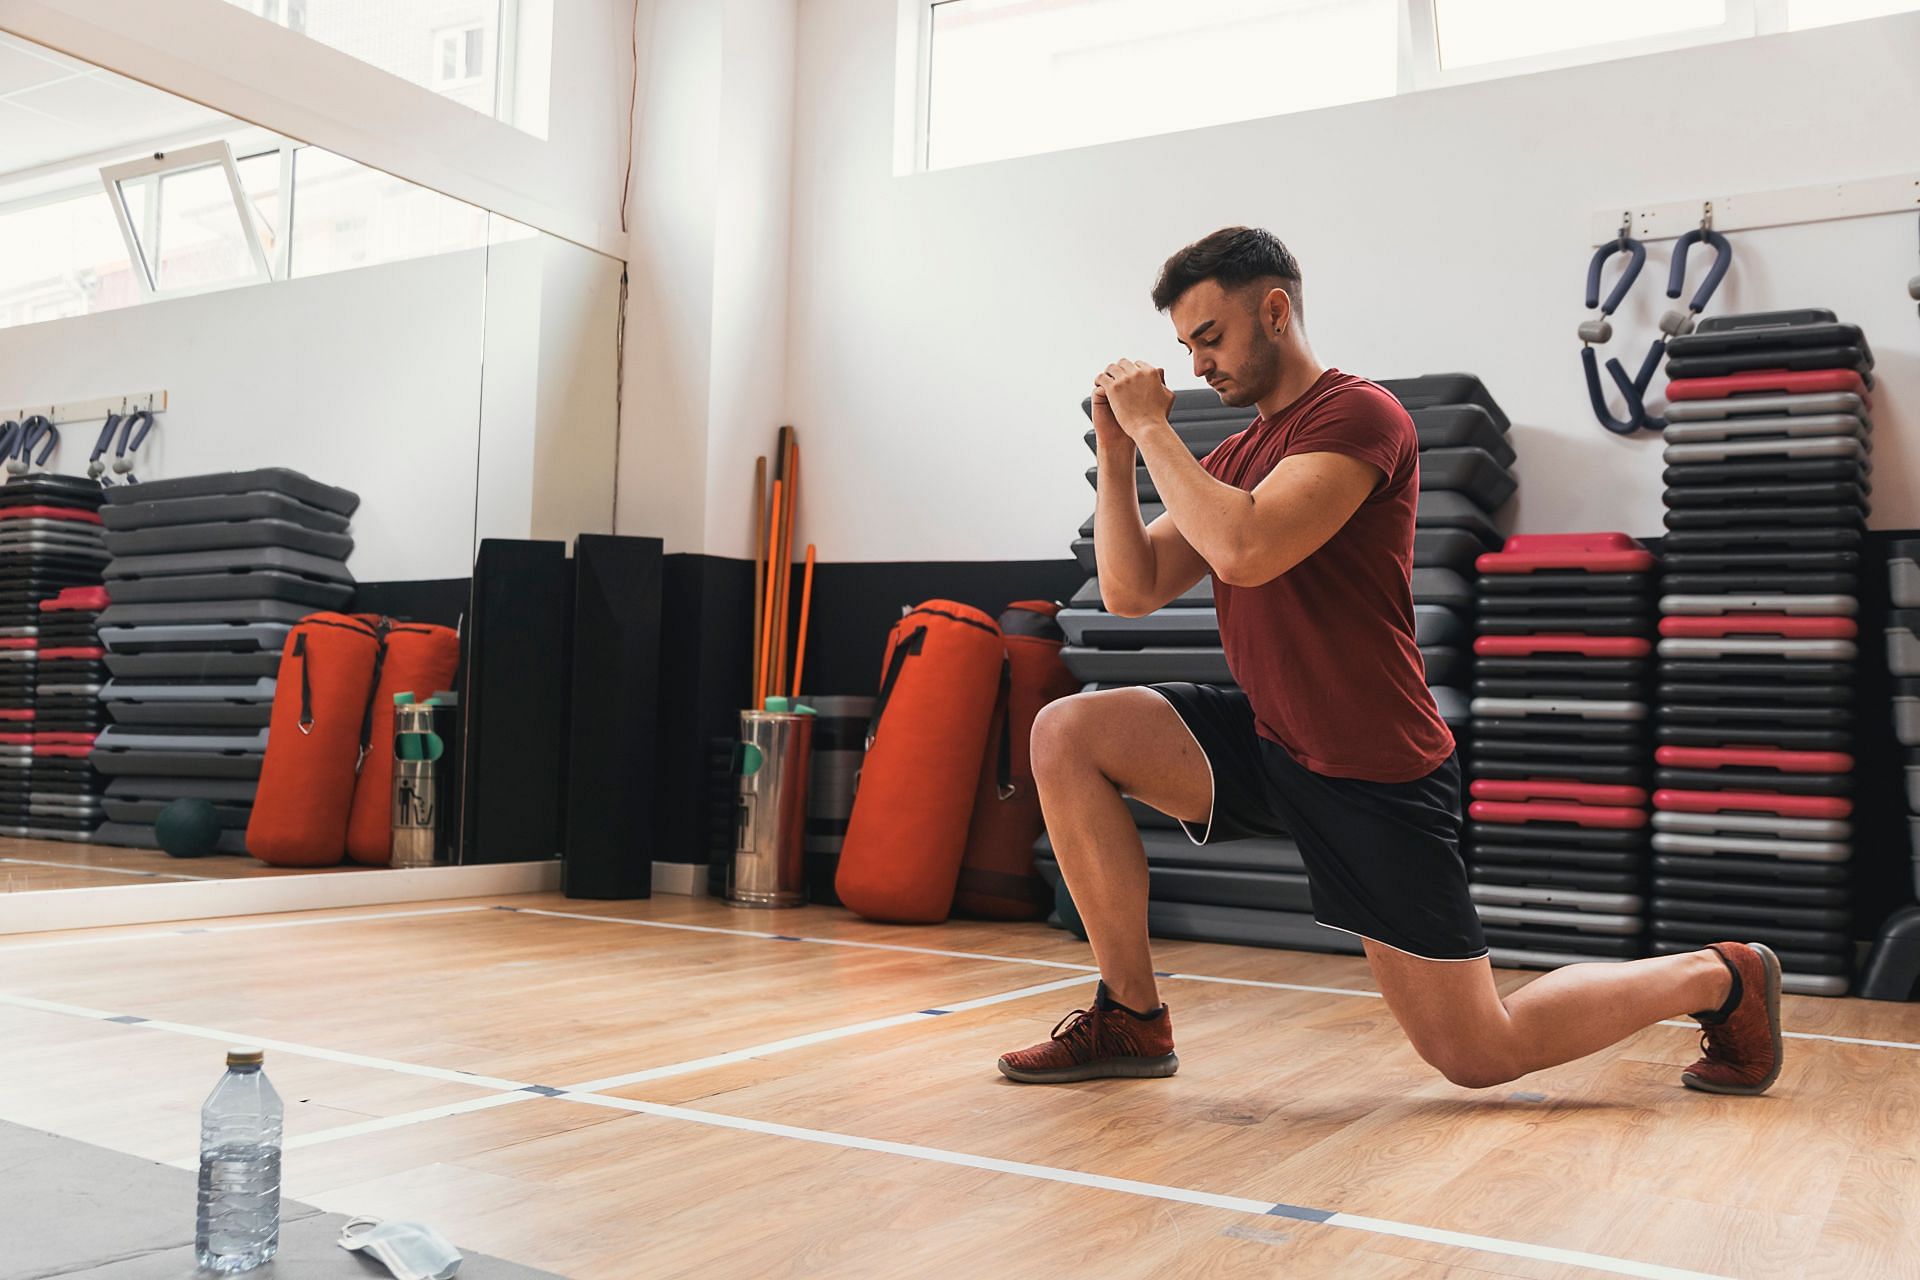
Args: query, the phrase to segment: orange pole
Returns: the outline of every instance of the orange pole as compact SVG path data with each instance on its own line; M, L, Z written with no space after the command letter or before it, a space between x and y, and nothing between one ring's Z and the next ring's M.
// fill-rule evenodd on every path
M792 689L792 697L797 702L801 696L802 678L806 653L807 638L816 559L816 548L812 543L807 546L800 614L799 631Z
M756 685L758 681L758 655L761 649L766 618L762 600L764 592L765 568L764 548L767 540L766 527L768 519L767 460L764 455L757 459L754 473L752 544L755 562L753 647L750 653L750 680Z
M785 470L787 499L783 512L783 527L778 565L779 588L773 626L777 628L773 664L774 673L770 688L776 691L785 686L791 654L790 623L792 596L792 571L793 533L799 495L799 448L796 434L789 427Z
M765 701L773 630L771 623L776 574L769 572L766 583L765 608L769 624L764 628L757 663L752 710L762 710ZM771 519L772 537L777 540L783 500L783 481L775 480L772 492ZM773 565L774 547L769 546L769 569Z

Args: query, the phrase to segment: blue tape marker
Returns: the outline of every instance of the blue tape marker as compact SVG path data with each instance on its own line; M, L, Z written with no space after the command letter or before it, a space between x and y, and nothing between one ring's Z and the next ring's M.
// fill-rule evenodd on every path
M1322 1223L1335 1216L1334 1212L1280 1203L1277 1203L1267 1211L1268 1215L1315 1223Z
M121 1015L106 1019L106 1021L128 1025L136 1025L150 1021L146 1018L132 1015Z

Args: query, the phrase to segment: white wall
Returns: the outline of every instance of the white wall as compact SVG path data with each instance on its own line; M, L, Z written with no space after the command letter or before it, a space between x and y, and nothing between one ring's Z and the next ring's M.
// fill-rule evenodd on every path
M1121 354L1162 362L1178 385L1196 384L1148 289L1170 252L1220 225L1247 223L1274 229L1303 260L1309 331L1322 362L1380 378L1463 368L1480 373L1517 423L1521 530L1660 529L1659 441L1610 437L1589 413L1577 355L1589 216L1597 209L1886 174L1915 166L1920 99L1920 16L1865 22L901 179L892 175L896 0L810 0L799 12L788 407L810 450L798 536L833 561L1059 558L1091 505L1078 403L1098 369ZM1737 234L1737 264L1713 311L1825 304L1866 329L1879 357L1875 526L1920 527L1920 445L1904 439L1920 422L1920 330L1904 282L1916 270L1914 217L1909 214ZM1629 316L1615 345L1635 368L1664 297ZM1639 291L1664 278L1668 245L1658 245Z
M753 458L773 451L778 427L785 422L794 47L797 0L653 0L643 14L643 67L637 112L629 251L630 289L619 489L619 533L664 537L667 551L749 556Z
M628 146L627 119L635 0L575 0L553 6L551 98L545 140L522 132L217 0L0 0L0 28L125 75L615 256L626 251L618 215Z
M271 466L286 466L361 495L349 567L361 581L463 578L472 568L486 251L475 250L0 330L0 406L166 390L170 404L141 452L137 475L145 479ZM51 470L83 476L99 423L66 426Z

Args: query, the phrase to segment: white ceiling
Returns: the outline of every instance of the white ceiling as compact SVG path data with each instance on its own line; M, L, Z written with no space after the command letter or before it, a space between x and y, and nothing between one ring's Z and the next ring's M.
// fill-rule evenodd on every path
M0 177L67 159L83 157L230 121L229 116L0 32Z

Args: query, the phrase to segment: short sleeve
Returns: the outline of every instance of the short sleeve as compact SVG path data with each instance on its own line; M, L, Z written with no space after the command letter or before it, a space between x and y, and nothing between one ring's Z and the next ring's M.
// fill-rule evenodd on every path
M1289 441L1286 456L1324 452L1346 455L1375 466L1385 477L1379 489L1391 488L1407 472L1410 459L1417 456L1417 438L1411 419L1399 403L1381 389L1364 384L1339 390L1314 407Z

